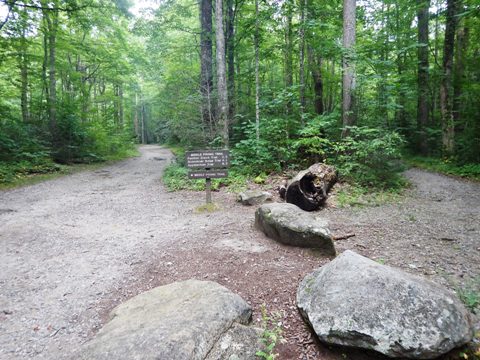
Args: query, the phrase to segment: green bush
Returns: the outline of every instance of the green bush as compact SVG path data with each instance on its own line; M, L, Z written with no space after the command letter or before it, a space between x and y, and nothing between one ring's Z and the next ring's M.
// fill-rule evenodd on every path
M255 123L242 123L241 129L244 133L244 139L239 141L232 150L232 164L237 170L250 175L256 175L263 173L277 172L288 167L300 166L305 167L317 162L324 162L334 165L338 170L341 178L361 186L382 189L402 187L404 183L399 173L404 169L401 162L401 151L405 141L398 133L379 128L359 127L349 127L349 137L344 138L340 137L341 132L337 125L339 113L333 113L326 116L318 116L312 119L307 119L307 124L297 134L294 138L289 138L288 129L291 124L289 120L275 119L262 120L260 128L260 140L256 140Z
M396 188L404 185L405 183L399 172L404 170L401 160L402 156L401 150L404 143L402 138L398 133L377 128L359 127L349 127L350 135L334 144L334 152L332 162L337 168L342 178L358 184L362 186L367 186L377 188Z
M193 180L188 178L188 169L176 162L175 162L168 165L163 172L163 183L169 191L189 190L198 191L205 191L205 179L201 179ZM247 178L246 176L238 172L234 169L230 169L228 178L212 179L211 189L215 191L216 190L223 186L228 186L230 192L238 192L243 190L246 188Z
M304 128L299 131L298 137L292 144L296 152L296 157L303 165L307 166L312 163L319 162L330 162L330 158L336 154L335 145L340 136L340 132L337 125L339 114L335 112L328 115L323 115L317 116L312 119L307 119L307 123Z
M232 165L236 167L238 171L251 175L257 175L263 172L269 173L279 171L292 161L295 156L295 154L291 147L291 141L289 138L289 128L291 125L289 119L275 118L261 120L259 130L260 135L258 142L256 138L256 130L255 123L249 122L242 123L239 130L243 131L243 139L236 143L231 152L232 156Z
M0 184L9 183L21 178L31 175L36 174L44 174L59 171L61 170L61 166L55 163L50 159L46 158L44 159L38 159L33 161L29 161L25 160L18 162L14 163L0 162Z
M442 173L444 174L458 176L471 179L480 180L480 164L471 163L467 164L459 165L452 159L443 159L424 157L417 156L413 157L408 157L407 161L410 165Z

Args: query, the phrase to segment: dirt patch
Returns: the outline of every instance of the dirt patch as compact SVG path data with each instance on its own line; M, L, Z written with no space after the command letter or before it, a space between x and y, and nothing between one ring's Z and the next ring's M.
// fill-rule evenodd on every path
M212 193L221 210L210 213L196 213L195 209L204 202L204 192L167 193L160 181L161 171L171 158L169 151L156 146L141 147L142 155L95 172L81 173L20 189L0 192L0 201L5 209L16 208L17 212L0 213L0 239L3 251L0 256L0 359L69 359L74 351L100 328L115 305L149 288L188 278L206 279L216 281L238 293L254 307L254 322L259 322L261 305L265 303L269 313L280 313L285 342L278 347L281 359L381 359L376 355L339 348L329 348L318 343L300 317L295 304L296 287L306 274L330 260L309 250L287 247L268 239L253 227L255 207L242 206L235 201L235 195L222 191ZM328 208L321 213L330 220L333 235L356 234L352 237L335 242L339 252L349 249L412 273L425 275L452 288L468 286L470 279L480 275L480 185L412 169L407 174L414 186L400 203L378 207L346 209Z

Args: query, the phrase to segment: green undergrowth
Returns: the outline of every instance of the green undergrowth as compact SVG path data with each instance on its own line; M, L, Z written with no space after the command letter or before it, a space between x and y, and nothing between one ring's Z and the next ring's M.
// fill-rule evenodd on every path
M480 309L480 276L478 276L469 280L462 286L456 286L456 291L459 297L465 305L470 311L474 313L478 313Z
M341 188L337 190L334 196L334 201L336 205L342 208L347 207L356 207L379 206L384 204L398 202L403 198L405 189L409 185L405 181L404 185L391 189L386 190L365 188L357 185L342 184Z
M266 360L273 360L277 359L279 355L275 352L275 348L278 342L282 341L282 336L281 315L278 313L268 314L265 304L262 304L261 310L262 320L262 334L260 340L263 345L262 349L256 352L256 355L260 358Z
M473 180L480 181L480 164L469 164L459 165L452 161L453 160L436 158L422 157L417 156L415 157L408 157L404 159L408 165L417 167L437 172L448 175L451 175Z
M188 178L188 169L186 168L185 157L186 150L183 147L167 145L167 147L171 150L175 157L175 161L174 161L166 167L163 173L163 182L168 191L178 191L182 190L201 191L205 191L205 179L201 179L193 180ZM229 192L239 192L245 190L247 186L248 177L239 172L234 168L230 168L228 171L228 178L212 179L211 190L216 191L223 187L227 187Z
M4 190L33 184L71 174L83 171L94 170L109 165L121 160L140 155L136 147L131 149L126 149L113 155L106 156L94 162L86 163L63 165L65 164L57 164L47 157L38 159L7 163L8 162L0 162L0 190Z
M177 191L184 190L201 191L205 191L205 179L201 179L193 180L188 178L188 169L176 162L173 162L166 167L163 174L163 181L168 191ZM229 174L227 178L216 179L212 179L211 190L216 191L223 187L227 187L227 190L231 192L239 192L245 190L247 186L248 177L237 172L233 169L229 169Z
M207 203L199 206L194 209L194 212L197 214L210 213L215 212L221 210L220 206L218 204L211 202L213 203Z

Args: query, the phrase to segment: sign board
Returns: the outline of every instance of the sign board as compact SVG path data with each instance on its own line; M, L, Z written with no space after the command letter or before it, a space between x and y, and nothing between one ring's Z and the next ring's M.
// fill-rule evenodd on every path
M229 154L228 150L202 150L198 151L190 151L186 153L186 162L188 168L201 168L205 169L218 168L225 168L229 166Z
M228 150L198 150L196 151L190 151L186 153L186 162L187 166L190 170L188 175L190 179L206 179L205 183L206 189L206 200L207 204L211 204L211 178L219 178L228 177L228 172L226 169L229 165L229 154Z
M221 178L228 177L228 171L226 170L197 170L195 171L190 171L188 175L190 179L215 178Z

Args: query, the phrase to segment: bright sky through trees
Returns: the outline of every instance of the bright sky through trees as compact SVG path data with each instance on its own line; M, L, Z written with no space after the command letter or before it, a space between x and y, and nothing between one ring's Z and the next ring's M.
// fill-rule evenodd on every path
M131 2L131 6L128 10L136 17L142 17L142 11L148 9L157 9L161 2L157 0L135 0ZM8 14L8 8L4 1L5 0L1 0L0 5L0 22L3 22Z

